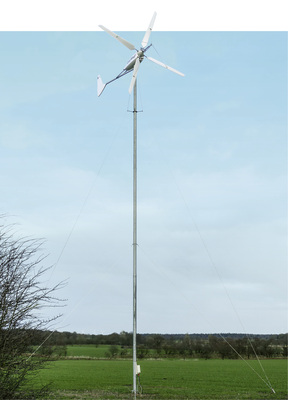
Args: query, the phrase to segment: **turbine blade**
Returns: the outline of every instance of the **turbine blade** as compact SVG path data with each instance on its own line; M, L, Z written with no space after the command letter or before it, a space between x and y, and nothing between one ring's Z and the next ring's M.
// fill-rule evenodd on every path
M155 63L173 72L182 76L186 76L184 74L180 72L173 68L172 68L165 64L157 60L156 60L153 58L146 56L146 58Z
M105 31L120 42L129 49L132 50L137 50L134 46L133 44L132 44L126 40L122 38L118 35L111 31L107 28L102 25L99 25L99 27Z
M136 79L140 64L140 62L139 58L137 58L135 63L133 71L133 75L130 85L129 90L129 94L131 94L135 84Z
M143 48L146 47L149 41L150 35L153 28L153 27L157 13L155 11L154 13L150 23L144 36L142 41L141 45Z

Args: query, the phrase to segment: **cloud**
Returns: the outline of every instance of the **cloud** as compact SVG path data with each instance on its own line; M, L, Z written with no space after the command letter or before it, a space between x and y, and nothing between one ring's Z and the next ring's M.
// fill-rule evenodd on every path
M139 129L138 186L138 246L139 330L143 332L181 332L242 331L229 299L229 295L248 331L254 333L279 332L285 321L286 272L285 209L286 205L285 134L281 96L265 96L260 104L256 101L264 89L260 78L253 82L252 98L249 84L242 93L241 81L233 79L239 67L238 52L226 64L237 90L227 85L222 97L217 95L227 77L220 67L216 71L208 60L223 63L228 50L234 46L236 36L241 56L243 82L251 79L250 59L251 49L258 48L257 65L253 64L254 75L258 64L266 70L268 44L276 54L268 68L274 70L273 95L282 87L281 75L274 61L283 50L276 35L270 41L263 41L262 36L246 34L245 38L250 39L248 53L240 34L220 33L214 41L215 34L185 33L174 35L167 33L158 34L167 43L179 43L177 58L190 72L183 82L163 75L163 81L142 75L139 93L145 112L138 114ZM69 300L63 323L68 325L67 329L94 333L129 330L132 325L132 115L126 112L129 78L119 81L98 99L96 95L96 75L103 70L109 79L119 72L115 60L119 55L126 62L126 51L115 42L115 53L112 39L101 34L75 33L29 35L21 43L14 39L12 48L6 36L5 73L11 72L1 97L3 103L0 139L2 146L1 207L21 223L19 230L29 235L46 238L47 264L54 264L51 281L70 278L62 296ZM18 49L25 53L27 45L33 58L26 59L21 70L10 70L8 60L13 60L7 52L10 47L19 62ZM211 93L210 81L205 78L213 73L214 84L218 91ZM262 311L267 310L263 321L254 317ZM243 93L250 101L243 103ZM214 53L208 54L212 45Z

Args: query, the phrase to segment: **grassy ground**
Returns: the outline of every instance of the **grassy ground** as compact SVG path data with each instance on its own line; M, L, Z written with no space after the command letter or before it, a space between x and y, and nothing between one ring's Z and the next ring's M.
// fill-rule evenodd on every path
M110 345L103 345L99 346L91 345L71 345L67 346L67 356L70 357L81 357L102 358L107 358L107 354L105 354L109 351ZM119 347L120 350L120 346L116 346Z
M141 384L143 388L143 394L138 398L147 399L155 399L234 400L287 399L287 360L262 360L263 367L277 394L272 393L262 380L242 360L141 360ZM128 360L60 360L51 363L49 368L41 372L37 381L40 385L51 381L55 399L131 399L132 381L132 362ZM255 370L265 379L258 362L253 360L248 363Z

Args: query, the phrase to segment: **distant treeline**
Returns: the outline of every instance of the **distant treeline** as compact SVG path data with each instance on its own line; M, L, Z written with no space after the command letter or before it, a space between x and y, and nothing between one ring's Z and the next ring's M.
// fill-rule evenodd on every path
M184 358L188 357L207 358L240 358L238 357L253 358L259 356L270 358L275 357L287 357L287 350L288 334L268 335L254 334L248 335L244 334L226 333L221 334L137 334L137 354L138 358L150 357L152 353L156 357L179 357ZM45 341L43 352L48 347L56 346L63 347L70 345L111 345L111 354L113 357L128 354L125 350L132 347L133 337L132 333L123 331L120 333L112 333L107 335L99 334L81 334L74 332L50 332L34 331L33 337L31 334L31 346L39 345ZM52 335L46 340L50 334Z

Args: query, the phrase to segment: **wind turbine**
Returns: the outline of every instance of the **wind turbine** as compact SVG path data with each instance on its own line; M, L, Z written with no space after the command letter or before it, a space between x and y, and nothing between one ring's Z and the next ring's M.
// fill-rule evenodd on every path
M181 76L184 76L184 74L153 58L149 57L144 53L152 46L152 44L148 45L150 36L155 20L157 14L155 12L141 42L141 46L139 50L132 44L115 33L101 25L99 27L116 39L130 50L134 50L136 51L119 74L113 79L104 84L99 74L97 77L97 91L98 97L100 96L107 85L116 80L133 71L133 74L129 88L129 93L131 94L134 88L133 97L133 389L134 399L136 399L137 391L136 377L140 375L140 367L137 363L136 348L137 320L137 87L136 80L140 64L145 58Z
M133 71L133 76L130 85L129 89L129 93L131 94L136 81L137 74L139 69L140 63L146 58L155 63L179 75L184 76L184 74L153 58L145 55L146 51L152 46L152 44L148 45L150 36L155 21L156 15L156 11L153 16L145 34L142 40L140 49L139 50L131 43L121 37L117 34L111 31L102 25L98 26L105 31L129 49L136 51L127 63L123 69L115 78L104 84L99 74L97 80L97 92L99 97L107 85L112 82Z

